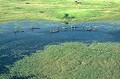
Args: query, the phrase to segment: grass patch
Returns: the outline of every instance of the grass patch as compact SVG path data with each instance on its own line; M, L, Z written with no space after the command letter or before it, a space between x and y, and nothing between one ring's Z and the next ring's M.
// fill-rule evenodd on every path
M10 74L4 74L0 76L0 78L4 79L15 78L27 78L27 77L31 79L119 79L120 69L120 58L119 60L120 54L120 44L118 43L93 43L92 45L88 46L82 43L74 42L70 43L65 43L58 45L54 45L46 46L44 51L36 51L38 52L32 55L33 56L25 57L24 59L17 61L13 67L10 67Z
M1 0L0 3L0 21L17 20L45 20L62 21L66 20L71 21L108 21L113 20L111 21L118 20L119 20L120 12L120 1L118 0L113 0L115 1L109 0L110 1L100 0L91 0L93 1L87 0L81 0L81 2L80 4L76 4L74 1L70 0L33 0ZM69 14L70 16L71 17L75 17L73 18L65 19L63 18L64 14Z

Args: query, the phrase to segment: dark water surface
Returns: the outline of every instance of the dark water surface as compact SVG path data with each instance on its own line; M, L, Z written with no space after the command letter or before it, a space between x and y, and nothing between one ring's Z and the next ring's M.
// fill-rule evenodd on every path
M79 22L75 23L70 22L67 24L59 22L44 22L46 21L38 22L39 21L34 22L30 22L26 21L27 22L9 22L5 24L0 24L0 73L5 73L9 72L9 71L6 66L6 65L10 65L12 64L16 61L22 58L26 55L32 55L30 54L35 53L36 50L40 50L44 48L45 45L57 44L67 42L82 42L87 44L91 44L93 41L100 42L116 42L120 43L120 24L106 23L95 23L97 22L83 23Z

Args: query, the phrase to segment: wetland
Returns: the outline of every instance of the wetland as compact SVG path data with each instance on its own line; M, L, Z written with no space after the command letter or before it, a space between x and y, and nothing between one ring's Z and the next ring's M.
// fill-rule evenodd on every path
M9 22L4 24L0 24L0 71L1 69L0 73L8 72L9 70L4 66L14 64L14 62L26 56L32 55L34 53L38 50L43 50L46 45L51 45L55 44L56 45L61 43L70 42L80 42L84 43L88 46L95 42L102 42L100 43L109 42L120 43L120 35L119 37L120 30L119 23L100 22L68 22L62 23L64 22L43 21L32 21L34 22L28 21L16 21L12 22Z

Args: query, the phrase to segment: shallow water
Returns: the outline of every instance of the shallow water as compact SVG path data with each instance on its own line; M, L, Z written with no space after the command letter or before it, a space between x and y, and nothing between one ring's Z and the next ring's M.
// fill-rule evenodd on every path
M26 21L28 22L9 22L5 24L0 24L0 73L9 72L9 70L4 66L13 64L14 62L24 57L24 55L32 55L30 54L35 53L36 50L40 50L44 48L45 45L57 44L67 42L82 42L87 44L91 44L93 41L100 42L120 42L120 28L119 24L105 23L98 23L94 22L86 23L79 23L81 22L74 23L70 22L67 24L59 22L47 22L43 21L41 22L35 21L37 22L32 22ZM90 28L94 29L96 30L89 30ZM74 26L77 28L72 28ZM20 32L21 31L23 32ZM54 32L56 33L53 33Z

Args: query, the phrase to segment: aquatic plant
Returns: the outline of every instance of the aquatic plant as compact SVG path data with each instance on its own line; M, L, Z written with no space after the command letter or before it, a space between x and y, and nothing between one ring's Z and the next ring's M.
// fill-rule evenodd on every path
M0 33L7 32L4 30L0 30Z
M120 65L119 61L120 53L120 44L116 43L94 43L89 46L85 45L86 44L75 42L71 42L73 43L65 43L58 45L54 45L46 46L44 50L42 51L38 51L34 54L31 56L26 57L21 60L17 61L14 65L10 70L10 74L5 74L1 76L0 77L1 78L5 78L7 79L15 77L19 78L20 77L33 77L33 79L39 78L41 79L41 75L42 77L42 79L76 79L74 78L79 79L119 79L119 69ZM35 76L30 76L33 75ZM17 72L17 76L16 74Z

